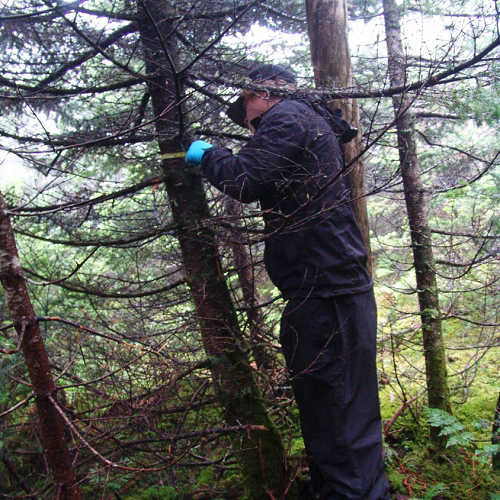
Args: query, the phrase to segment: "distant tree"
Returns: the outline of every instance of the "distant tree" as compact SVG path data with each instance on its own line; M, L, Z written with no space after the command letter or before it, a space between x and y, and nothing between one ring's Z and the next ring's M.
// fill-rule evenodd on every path
M442 319L440 310L431 235L427 219L424 194L413 126L413 113L411 109L411 100L402 95L392 97L395 116L400 166L411 236L417 287L422 325L423 344L426 363L427 394L430 407L451 412L447 376L445 350L441 326ZM400 15L395 0L384 0L383 4L388 58L388 69L391 86L403 86L407 82L406 61L401 38ZM431 428L431 437L437 442L439 429Z
M311 47L311 55L316 85L321 88L352 88L354 84L348 38L348 21L347 2L343 0L306 0L308 29ZM368 259L367 268L371 274L372 268L364 173L363 159L361 155L363 147L361 129L356 138L344 147L345 162L349 169L349 178L351 186L353 201L352 205L368 251ZM351 99L333 100L330 107L342 109L343 115L352 126L360 129L359 114L357 100Z
M26 283L8 213L2 194L0 192L0 280L3 287L13 324L19 336L18 345L16 349L2 351L4 355L12 355L22 350L35 396L43 445L46 451L47 460L57 489L57 496L65 500L78 500L82 498L72 463L72 458L67 445L64 429L65 425L61 410L57 404L57 389L51 371L49 358L44 343L37 318L27 290ZM4 457L4 462L15 480L20 480L8 457ZM32 491L26 486L22 486L29 495Z
M376 276L380 287L379 304L383 345L389 345L393 355L391 383L401 395L403 405L412 397L407 391L421 394L421 384L439 384L446 365L449 373L448 382L453 402L465 402L481 367L488 367L498 333L497 319L498 307L495 297L497 266L491 260L498 234L493 218L493 205L483 196L486 184L493 183L498 165L498 151L490 141L499 125L484 108L480 98L486 95L493 106L497 92L493 83L497 69L495 61L499 42L491 9L484 3L468 2L458 10L454 4L432 3L417 7L410 3L394 6L390 17L376 1L357 4L356 15L376 34L372 38L373 44L358 49L358 83L372 86L375 69L370 63L372 55L381 54L385 57L375 57L377 70L393 88L405 89L407 93L393 97L393 109L382 99L363 101L363 119L368 142L383 134L367 155L368 189L378 193L370 199L372 210L371 224ZM427 226L428 242L432 241L433 257L428 260L435 282L430 291L440 298L441 345L447 348L448 360L438 346L441 369L431 377L420 361L431 353L428 349L420 350L423 321L421 304L414 301L426 289L411 275L418 270L413 252L415 240L411 232L424 222ZM404 167L414 157L420 166L420 180L413 199L425 201L416 220L402 215L408 201ZM444 26L436 32L440 42L433 46L426 38L426 28ZM376 20L383 12L387 21L383 29ZM386 61L382 43L388 47ZM418 23L424 27L423 32L415 29ZM439 80L439 91L431 88ZM482 12L481 21L477 22L477 12ZM476 100L468 101L469 95L476 95ZM420 250L432 248L424 243ZM449 50L460 45L460 51ZM426 380L422 381L419 374L426 375ZM382 366L390 366L387 358ZM400 109L399 115L389 115ZM418 157L410 155L418 150Z

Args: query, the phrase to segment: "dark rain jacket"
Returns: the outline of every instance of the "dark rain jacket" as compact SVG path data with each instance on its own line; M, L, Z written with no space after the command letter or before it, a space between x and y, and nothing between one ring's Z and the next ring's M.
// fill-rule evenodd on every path
M339 141L329 121L304 102L288 99L276 104L262 116L253 138L235 156L226 148L210 148L203 156L201 168L208 181L222 192L244 203L259 201L265 222L265 267L272 281L281 291L285 299L329 296L358 293L372 288L371 278L365 269L366 249L350 204L350 191Z

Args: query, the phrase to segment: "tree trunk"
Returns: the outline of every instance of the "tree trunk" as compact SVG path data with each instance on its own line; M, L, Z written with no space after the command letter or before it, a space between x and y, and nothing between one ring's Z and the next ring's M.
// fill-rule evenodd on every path
M500 445L500 392L499 395L494 415L494 419L492 431L492 444ZM492 458L492 464L494 470L500 470L500 452L494 454Z
M255 285L255 280L254 271L250 256L246 250L244 238L241 232L237 231L233 231L230 236L231 241L230 244L235 265L238 275L244 305L247 311L247 316L248 326L250 333L250 343L253 357L259 370L272 369L274 358L271 353L265 348L264 317L262 309L258 307L259 297ZM228 198L225 204L227 214L233 219L238 219L241 213L241 204L236 201Z
M400 163L409 223L410 228L422 328L429 407L451 412L448 389L445 351L442 336L442 329L431 236L426 214L424 192L422 184L413 128L413 118L409 108L411 104L408 99L396 95L393 99L396 122ZM384 0L383 5L389 63L389 74L392 87L404 85L406 78L406 61L401 40L400 15L395 0ZM438 428L431 428L431 438L437 442Z
M21 346L28 370L29 377L34 391L39 420L42 441L50 469L55 483L58 488L57 497L66 500L81 500L81 496L65 436L63 419L50 400L50 396L55 399L57 389L52 375L48 356L39 327L38 320L29 297L22 267L20 261L12 228L3 197L0 192L0 280L4 289L9 311L16 330L21 341Z
M347 5L347 0L306 0L307 20L310 41L312 62L314 70L316 85L320 87L349 87L353 85L351 70L351 61L348 42ZM345 165L349 165L349 178L353 199L352 206L366 245L368 254L367 269L372 274L372 262L366 199L363 157L353 161L363 148L361 132L358 132L358 136L351 142L344 146ZM344 99L332 103L332 107L341 108L347 121L360 130L358 105L356 99Z
M199 170L189 166L182 160L164 160L163 167L167 178L166 187L181 249L187 279L196 309L204 345L210 364L216 395L227 423L232 426L248 425L247 431L235 437L235 445L245 486L246 496L250 499L268 499L271 493L275 498L284 498L288 491L289 498L295 498L296 487L289 477L282 438L265 407L248 361L234 306L223 274L217 250L215 236L210 226L210 215ZM142 1L138 0L139 27L149 79L148 84L154 113L159 147L162 154L178 151L181 146L179 140L169 139L176 136L175 132L182 129L179 88L175 81L176 75L172 72L176 57L175 37L170 36L175 26L168 19L168 4L163 0Z

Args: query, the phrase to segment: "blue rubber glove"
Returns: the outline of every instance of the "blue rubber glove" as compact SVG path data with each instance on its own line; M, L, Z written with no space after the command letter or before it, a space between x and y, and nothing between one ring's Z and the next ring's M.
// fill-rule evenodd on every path
M187 152L185 159L186 162L191 165L200 165L204 154L207 149L210 149L214 147L210 143L200 140L195 140L190 146Z

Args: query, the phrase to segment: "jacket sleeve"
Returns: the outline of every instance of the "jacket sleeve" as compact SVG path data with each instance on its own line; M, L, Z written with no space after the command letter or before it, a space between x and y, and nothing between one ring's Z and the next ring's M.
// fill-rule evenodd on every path
M209 150L204 154L201 167L203 173L210 183L226 194L244 203L248 203L267 196L276 190L281 183L286 183L301 160L305 142L306 132L300 110L291 104L284 101L275 105L264 116L253 138L235 156L226 148L214 148Z

